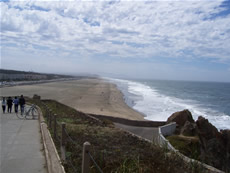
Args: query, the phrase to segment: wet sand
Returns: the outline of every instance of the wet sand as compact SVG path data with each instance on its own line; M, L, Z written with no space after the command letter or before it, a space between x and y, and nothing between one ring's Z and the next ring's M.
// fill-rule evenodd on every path
M1 93L0 94L2 96L10 96L19 95L23 94L23 95L31 97L35 94L40 95L44 99L53 99L58 101L66 105L68 105L80 111L87 113L104 115L130 119L133 120L144 120L143 115L137 112L128 106L124 101L122 93L117 88L114 84L105 81L101 79L88 79L86 78L84 79L68 81L63 81L48 83L39 84L31 85L26 85L10 87L0 88Z

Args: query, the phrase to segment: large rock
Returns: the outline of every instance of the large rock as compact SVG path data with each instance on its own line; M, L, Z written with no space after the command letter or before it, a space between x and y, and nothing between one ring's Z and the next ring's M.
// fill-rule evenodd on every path
M167 123L176 122L180 129L181 128L182 128L186 122L187 121L193 123L194 123L194 122L191 112L188 110L184 110L182 111L173 113L173 114L168 118Z
M196 122L200 142L202 147L201 150L201 157L206 163L211 165L219 169L226 171L230 171L230 131L228 130L224 130L220 132L218 131L216 127L211 124L208 120L201 116L200 116Z
M230 173L230 130L221 130L220 134L221 132L221 135L223 144L226 149L226 153L225 151L226 155L227 160L226 158L227 162L228 160L227 165L229 165L229 166L228 168Z
M203 118L205 117L199 116L197 122L196 120L196 124L198 129L198 134L200 141L202 145L202 151L203 149L205 153L209 151L208 146L209 141L212 139L216 139L216 138L220 139L220 134L215 126L214 126L210 123L209 123L208 119Z
M197 135L197 131L196 124L194 123L192 123L188 121L186 121L186 122L182 128L180 133L185 136L196 136Z
M219 139L221 135L218 131L217 128L210 123L209 123L208 119L203 118L205 117L199 116L197 122L196 120L196 124L198 128L198 135L202 137L202 141L200 142L207 141L213 138L217 138Z
M220 131L222 138L224 146L225 145L229 152L230 154L230 130L221 130L221 133Z

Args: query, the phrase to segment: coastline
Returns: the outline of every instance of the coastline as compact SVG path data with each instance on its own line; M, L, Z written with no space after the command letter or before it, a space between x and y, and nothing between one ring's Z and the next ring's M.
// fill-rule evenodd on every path
M6 96L23 95L31 97L35 94L40 95L42 99L53 99L65 104L85 113L91 114L95 114L109 116L124 118L132 120L145 120L143 114L133 109L125 102L123 93L120 90L115 84L100 78L88 78L86 77L81 79L75 80L61 81L57 81L46 83L33 84L27 85L13 86L0 88L2 96Z
M107 82L114 84L116 88L120 91L121 91L121 93L123 97L124 102L132 109L139 113L140 114L144 117L147 117L147 114L136 109L133 107L136 105L136 101L140 100L141 98L137 95L133 94L129 92L127 86L129 85L125 85L118 82L115 80L122 80L120 79L105 78L101 78ZM145 120L147 120L146 118Z
M190 110L194 119L197 120L199 116L205 117L214 125L220 130L223 129L229 129L230 115L230 110L228 106L230 102L228 102L230 95L225 93L229 93L229 85L214 84L210 87L208 83L186 82L182 82L178 83L175 81L144 80L104 78L116 84L123 93L126 100L133 109L138 111L145 115L145 120L160 121L167 121L168 117L174 113L180 111L187 109ZM220 88L223 92L218 92Z

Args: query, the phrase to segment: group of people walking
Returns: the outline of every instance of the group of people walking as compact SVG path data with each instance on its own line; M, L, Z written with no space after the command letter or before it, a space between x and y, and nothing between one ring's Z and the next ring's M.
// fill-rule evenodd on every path
M14 109L15 113L18 113L18 107L20 106L21 113L24 112L25 103L26 103L24 98L22 94L19 99L17 96L15 98L9 97L6 99L4 96L2 99L2 110L4 114L6 112L6 108L7 108L7 112L10 113L12 112L12 108L14 104Z

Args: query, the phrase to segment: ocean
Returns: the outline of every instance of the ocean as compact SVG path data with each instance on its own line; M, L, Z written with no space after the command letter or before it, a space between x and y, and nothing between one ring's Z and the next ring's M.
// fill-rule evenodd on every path
M219 129L230 129L230 83L203 82L181 81L152 80L129 80L117 79L105 78L108 80L116 84L118 88L123 92L125 101L128 105L139 112L145 115L145 119L157 121L166 121L167 119L172 113L186 109L188 109L192 113L194 120L197 120L198 116L202 116L206 118L215 126Z

